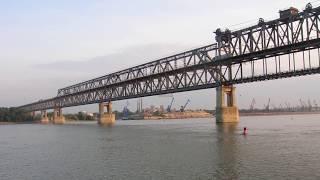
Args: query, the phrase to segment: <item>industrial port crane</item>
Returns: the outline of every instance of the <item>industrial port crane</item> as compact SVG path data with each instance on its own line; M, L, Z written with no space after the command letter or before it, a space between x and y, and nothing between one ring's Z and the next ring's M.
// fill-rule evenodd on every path
M180 111L183 112L184 112L184 111L186 107L190 101L190 99L188 99L184 106L181 106Z
M252 111L253 110L256 103L255 98L253 98L251 103L250 106L250 110Z
M267 105L265 105L265 110L268 111L270 110L270 101L271 101L269 97Z
M301 99L299 99L300 105L301 105L301 109L305 110L306 108L306 103Z
M171 109L174 101L174 97L173 96L170 104L169 104L167 108L167 112L171 112Z

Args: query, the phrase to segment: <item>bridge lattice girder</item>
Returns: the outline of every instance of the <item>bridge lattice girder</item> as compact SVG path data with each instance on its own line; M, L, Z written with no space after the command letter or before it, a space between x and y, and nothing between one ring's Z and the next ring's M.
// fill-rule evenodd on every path
M320 7L312 9L309 9L302 12L297 15L262 23L233 32L217 30L216 35L217 43L144 64L84 82L58 90L58 95L54 98L41 101L19 107L28 111L32 111L48 109L52 109L56 107L68 107L103 102L120 100L148 96L218 87L224 84L228 85L235 84L313 74L320 72L320 54L319 50L320 42L319 20Z

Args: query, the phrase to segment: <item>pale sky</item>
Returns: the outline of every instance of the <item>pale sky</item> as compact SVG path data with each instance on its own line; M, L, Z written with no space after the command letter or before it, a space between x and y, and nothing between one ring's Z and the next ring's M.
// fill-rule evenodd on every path
M63 87L135 65L205 45L214 43L214 32L218 27L236 29L248 25L257 23L259 18L273 19L278 17L278 11L293 6L301 10L310 1L300 0L251 0L233 1L199 0L137 0L133 1L125 0L53 0L49 1L41 0L0 0L0 106L17 106L55 96L58 89ZM299 78L237 85L239 108L248 108L253 97L257 100L257 106L262 107L270 97L273 104L277 105L286 101L297 105L299 99L315 99L320 103L320 98L318 94L319 83L319 75ZM185 93L175 94L177 101L174 106L177 108L190 98L190 108L202 108L213 109L215 105L215 90L211 89ZM170 102L170 98L150 97L152 98L144 98L145 105L157 105L162 104L166 106ZM69 112L82 110L96 111L97 107L92 105L73 108L69 108ZM121 110L126 101L114 102L116 109ZM135 110L136 100L130 100L130 109Z

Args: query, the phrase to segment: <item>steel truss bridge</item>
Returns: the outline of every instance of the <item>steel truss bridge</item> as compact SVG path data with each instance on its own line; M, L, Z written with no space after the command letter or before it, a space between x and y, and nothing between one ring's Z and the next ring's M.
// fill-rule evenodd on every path
M120 71L60 89L56 97L21 106L20 108L26 111L36 111L113 101L187 91L219 87L219 86L253 82L307 75L320 73L320 32L319 27L320 21L319 17L320 11L320 7L313 8L309 3L302 12L295 12L289 9L281 15L279 19L268 21L261 20L255 25L235 31L216 29L216 43L164 58L143 64Z

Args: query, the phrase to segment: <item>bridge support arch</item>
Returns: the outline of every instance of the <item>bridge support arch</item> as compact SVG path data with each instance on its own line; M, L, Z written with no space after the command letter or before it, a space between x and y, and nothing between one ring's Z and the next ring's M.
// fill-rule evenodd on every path
M49 123L49 119L47 115L47 111L46 110L42 110L41 113L41 118L40 122L43 124L48 124Z
M100 103L99 106L99 111L98 124L101 125L106 125L110 126L114 124L115 122L115 114L112 113L112 103L110 102L106 103ZM105 108L107 108L107 112L105 114Z
M54 109L53 118L53 123L56 124L63 124L65 123L65 119L62 113L62 109L60 108L56 108Z
M236 88L232 86L221 86L216 89L216 122L219 123L235 123L239 122L239 112L238 108L236 104Z

